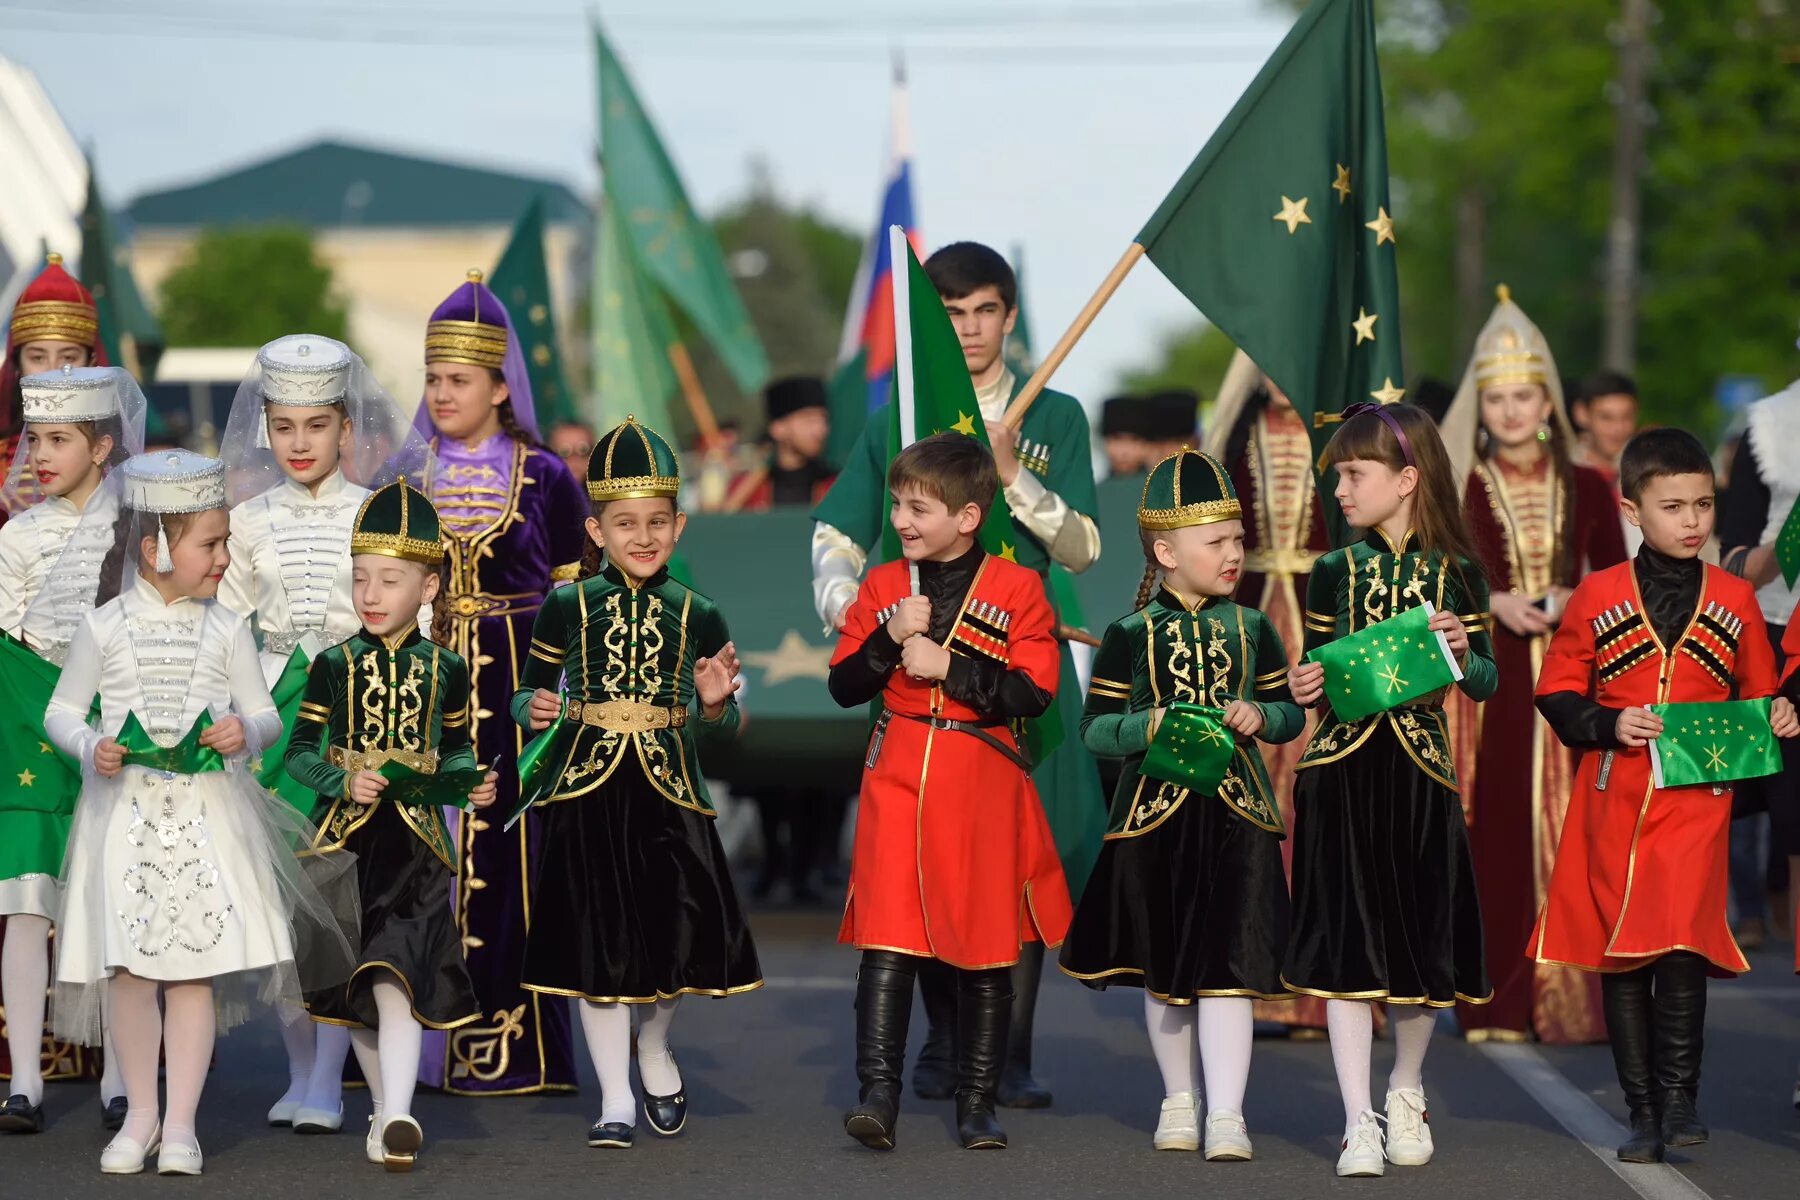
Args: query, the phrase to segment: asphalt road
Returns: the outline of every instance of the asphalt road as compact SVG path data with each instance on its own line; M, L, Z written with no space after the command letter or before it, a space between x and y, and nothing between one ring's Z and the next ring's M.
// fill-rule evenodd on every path
M555 1195L651 1195L663 1200L691 1197L1079 1197L1200 1193L1251 1198L1376 1193L1398 1198L1757 1198L1793 1196L1800 1181L1800 1116L1789 1104L1800 1048L1800 981L1791 974L1792 946L1773 944L1747 979L1713 985L1702 1112L1715 1133L1711 1144L1681 1154L1671 1167L1614 1169L1560 1123L1557 1113L1605 1147L1621 1108L1606 1048L1471 1047L1451 1035L1437 1038L1425 1069L1438 1157L1427 1168L1391 1168L1384 1180L1337 1180L1332 1171L1341 1116L1327 1045L1272 1038L1258 1040L1247 1108L1257 1159L1249 1164L1208 1164L1197 1155L1150 1150L1161 1088L1140 1024L1141 994L1128 988L1096 993L1060 976L1045 980L1038 1025L1040 1073L1057 1091L1050 1111L1004 1114L1014 1146L1001 1153L966 1153L954 1144L951 1104L912 1102L902 1115L899 1149L886 1155L865 1151L842 1134L840 1112L853 1098L851 952L831 944L832 915L769 912L753 920L770 986L739 998L686 1001L673 1034L691 1099L688 1129L676 1139L656 1139L640 1122L638 1147L628 1152L588 1150L582 1135L599 1106L588 1068L584 1095L475 1101L422 1093L415 1108L427 1134L426 1151L413 1175L389 1175L362 1160L358 1134L308 1138L267 1129L261 1116L285 1082L278 1038L267 1024L243 1028L222 1042L199 1118L207 1171L201 1179L102 1178L96 1160L105 1139L91 1085L52 1085L46 1135L0 1139L0 1195L38 1198L175 1192L237 1197L433 1196L502 1200ZM347 1127L362 1128L367 1093L351 1093ZM1377 1043L1377 1096L1390 1048Z

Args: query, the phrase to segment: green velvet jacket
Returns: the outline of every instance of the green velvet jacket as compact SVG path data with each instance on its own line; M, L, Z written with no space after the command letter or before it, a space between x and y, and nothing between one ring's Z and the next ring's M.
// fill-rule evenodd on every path
M359 805L345 795L346 780L355 769L372 769L382 756L395 757L423 773L475 768L476 762L469 735L470 680L466 664L457 654L423 639L414 624L385 639L362 630L344 642L319 654L312 663L285 757L288 776L319 794L313 817L318 829L314 850L342 849L348 836L369 819L376 806ZM438 804L399 805L406 822L447 866L456 867L456 851Z
M1377 528L1361 541L1325 554L1315 564L1309 580L1304 617L1306 651L1430 601L1437 609L1457 613L1469 634L1469 649L1462 666L1465 676L1458 686L1471 698L1480 702L1494 694L1498 681L1490 632L1489 588L1481 566L1471 562L1446 570L1442 555L1422 552L1410 531L1398 548ZM1342 759L1360 747L1380 724L1386 721L1419 769L1449 789L1457 786L1441 692L1406 705L1351 722L1338 721L1323 701L1320 722L1296 767L1302 770Z
M1158 827L1188 798L1189 788L1137 773L1150 742L1149 726L1153 710L1176 701L1222 708L1238 698L1256 705L1265 718L1259 738L1276 744L1294 739L1304 728L1304 714L1289 696L1287 657L1277 632L1263 614L1225 598L1207 597L1192 606L1163 586L1144 608L1108 626L1097 653L1081 724L1083 742L1094 755L1125 760L1111 808L1107 839L1137 836ZM1261 757L1253 743L1239 742L1217 796L1232 812L1265 830L1282 833L1281 814Z
M668 801L714 816L699 762L699 741L731 741L738 733L739 711L734 697L717 720L705 720L692 683L695 660L716 655L730 639L723 616L714 602L661 572L642 583L626 579L610 562L601 574L552 591L538 613L519 686L510 705L514 720L529 729L529 701L537 688L560 693L569 704L635 699L657 707L688 709L686 725L624 732L582 725L557 768L560 783L544 804L586 796L627 763Z

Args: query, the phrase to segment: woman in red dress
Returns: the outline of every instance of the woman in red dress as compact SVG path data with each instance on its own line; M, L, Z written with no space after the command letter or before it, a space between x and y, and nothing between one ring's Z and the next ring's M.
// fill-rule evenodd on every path
M1573 439L1565 419L1560 379L1546 339L1501 285L1498 304L1477 339L1474 355L1442 427L1446 444L1465 476L1465 513L1490 582L1498 692L1483 705L1462 704L1454 714L1458 763L1480 892L1492 1003L1458 1008L1468 1040L1523 1040L1532 1035L1545 1042L1581 1044L1606 1040L1597 977L1568 967L1533 962L1521 954L1544 898L1564 820L1576 762L1534 708L1533 693L1549 640L1573 587L1587 574L1625 561L1623 537L1610 487L1600 473L1570 462Z

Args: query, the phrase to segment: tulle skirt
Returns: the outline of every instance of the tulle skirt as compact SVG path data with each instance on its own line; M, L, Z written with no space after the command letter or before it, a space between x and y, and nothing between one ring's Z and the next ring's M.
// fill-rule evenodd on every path
M356 962L358 909L353 854L295 857L311 840L312 829L294 810L262 788L235 762L227 770L184 776L129 766L111 780L87 773L69 840L58 929L53 1029L59 1039L99 1045L105 986L116 971L165 982L204 980L212 982L220 1031L245 1021L258 1007L299 1003L303 991L347 980Z

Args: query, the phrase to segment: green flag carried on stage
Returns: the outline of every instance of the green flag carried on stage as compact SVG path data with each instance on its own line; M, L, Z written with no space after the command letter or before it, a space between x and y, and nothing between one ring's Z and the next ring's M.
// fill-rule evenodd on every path
M295 646L284 666L283 671L271 689L271 695L282 721L282 731L273 743L264 748L252 764L252 772L263 786L282 798L300 815L309 816L317 801L317 793L286 774L285 758L290 736L295 726L310 667L310 661L303 647Z
M0 763L7 773L0 778L12 804L38 812L72 812L81 782L79 766L50 743L44 730L45 712L60 675L59 669L12 636L0 632L0 675L7 681L8 703L0 709ZM60 871L60 863L51 872Z
M1770 698L1724 702L1656 704L1649 710L1663 720L1663 733L1650 743L1654 783L1657 788L1717 784L1780 773L1783 768L1781 754L1770 725Z
M1175 703L1168 706L1139 768L1139 774L1185 786L1200 794L1215 794L1223 781L1235 748L1235 734L1222 724L1223 709L1186 703Z
M1435 607L1427 603L1347 635L1307 653L1306 660L1322 664L1326 668L1325 693L1335 717L1342 721L1354 721L1395 707L1449 685L1463 677L1443 636L1427 628Z
M1800 578L1800 503L1796 503L1791 509L1778 534L1775 545L1775 556L1782 576L1787 586L1792 589Z
M605 209L615 213L616 233L632 248L638 268L714 349L739 388L748 395L759 392L769 376L769 361L731 277L710 226L693 211L679 176L626 72L596 21L594 32L599 74L599 120Z
M1311 429L1316 452L1330 439L1331 424L1318 419L1371 399L1390 404L1403 397L1400 316L1380 77L1371 0L1313 0L1136 239L1165 276L1288 395Z
M638 268L633 251L620 229L614 204L604 202L598 219L592 309L594 378L599 426L608 429L631 416L654 429L672 430L669 402L679 385L668 353L676 337L663 301Z
M526 363L540 429L548 429L554 422L575 416L574 402L563 373L557 339L545 247L545 231L541 196L533 196L516 222L500 259L487 283L506 306Z

